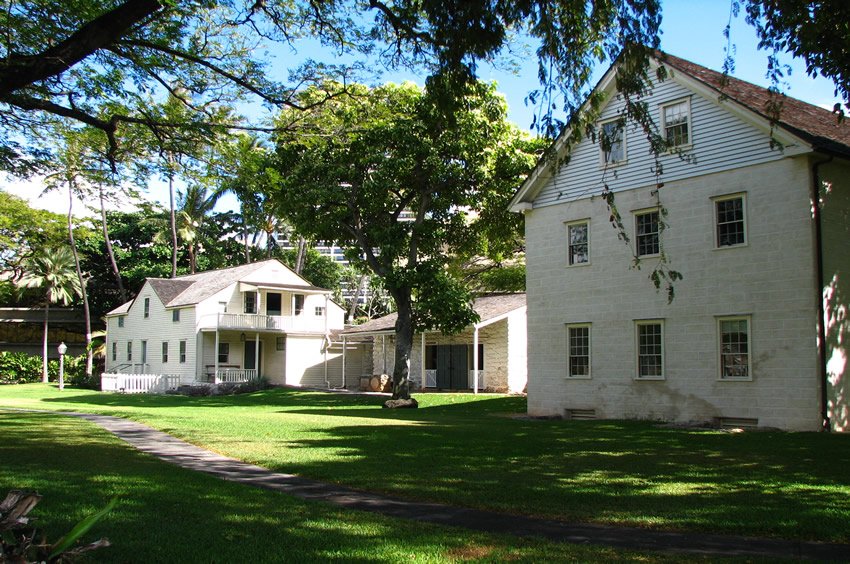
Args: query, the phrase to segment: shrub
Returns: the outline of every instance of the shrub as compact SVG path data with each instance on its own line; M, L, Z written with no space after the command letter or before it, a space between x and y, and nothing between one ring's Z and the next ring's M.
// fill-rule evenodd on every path
M42 372L42 360L40 356L31 355L21 352L16 352L2 351L0 354L0 383L6 384L11 383L20 383L37 382L41 380Z

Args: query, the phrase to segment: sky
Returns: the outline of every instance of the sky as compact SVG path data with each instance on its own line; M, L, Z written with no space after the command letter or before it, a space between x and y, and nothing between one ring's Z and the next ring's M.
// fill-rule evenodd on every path
M661 49L671 54L715 70L721 70L727 42L722 32L729 21L731 0L665 0L662 7ZM479 67L479 78L488 81L495 81L508 102L509 119L523 129L530 129L535 109L523 103L526 95L538 85L536 59L532 52L516 74L486 66ZM735 60L734 77L764 86L771 85L765 76L767 66L767 53L758 50L755 32L740 15L732 23L730 36ZM830 109L839 99L835 96L833 83L821 77L814 79L807 75L802 61L792 59L786 55L781 61L792 66L792 72L787 77L783 90L787 95ZM0 177L0 188L29 200L33 206L62 213L67 211L67 198L58 193L40 197L42 188L38 180L26 182ZM333 59L332 55L322 52L315 42L308 41L295 58ZM146 198L167 205L168 195L163 182L153 181L147 191ZM383 81L413 80L421 85L425 77L405 73L384 73ZM219 202L218 211L224 211L238 207L235 198L228 197ZM600 78L608 68L601 66L595 70L593 82ZM292 55L287 53L286 61L293 61ZM75 204L75 209L82 210L84 206ZM283 65L276 67L285 71Z

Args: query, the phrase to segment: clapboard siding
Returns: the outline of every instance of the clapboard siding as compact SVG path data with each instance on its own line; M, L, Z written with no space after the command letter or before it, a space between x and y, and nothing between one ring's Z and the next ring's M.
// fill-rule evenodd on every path
M572 150L570 160L544 186L534 202L534 207L544 207L578 199L600 193L606 183L615 192L655 185L659 181L665 183L745 167L777 160L783 157L782 151L771 147L769 135L746 123L719 105L717 100L708 99L685 88L669 77L665 82L656 83L647 101L655 121L660 125L660 104L686 98L691 100L692 132L692 145L687 154L691 159L687 160L676 154L665 154L657 157L663 168L660 177L655 176L656 163L644 133L632 124L626 128L626 163L606 170L600 165L600 147L589 138L585 138ZM623 101L615 96L602 111L600 120L617 117L623 106Z

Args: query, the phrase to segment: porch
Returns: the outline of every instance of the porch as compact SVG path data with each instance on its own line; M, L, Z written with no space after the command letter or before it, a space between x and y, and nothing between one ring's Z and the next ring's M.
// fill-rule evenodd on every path
M258 378L257 369L246 369L225 367L218 370L205 372L201 377L196 378L191 376L176 374L170 374L119 372L104 373L101 377L101 391L123 393L142 393L163 394L176 389L180 386L201 383L213 384L250 382Z

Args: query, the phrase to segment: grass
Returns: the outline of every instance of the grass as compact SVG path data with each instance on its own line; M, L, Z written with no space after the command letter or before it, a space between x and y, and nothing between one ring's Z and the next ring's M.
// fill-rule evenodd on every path
M120 415L149 424L204 447L273 469L409 498L568 520L664 529L845 542L850 538L850 436L834 434L764 432L739 433L661 428L645 422L530 420L513 417L526 409L523 397L451 394L421 394L419 410L382 410L380 398L277 389L240 396L203 398L116 395L70 389L61 394L53 387L36 384L0 387L0 406L64 409Z
M677 557L615 550L602 547L557 544L542 541L478 533L460 529L390 519L368 513L338 509L325 504L299 501L291 496L231 483L161 462L139 452L90 423L53 414L0 412L3 439L0 443L0 488L35 489L45 497L30 516L37 517L38 528L54 542L81 518L103 507L112 496L119 496L119 504L83 538L86 543L105 535L113 546L90 553L86 560L101 562L303 562L340 560L347 562L493 562L590 561L675 562Z

